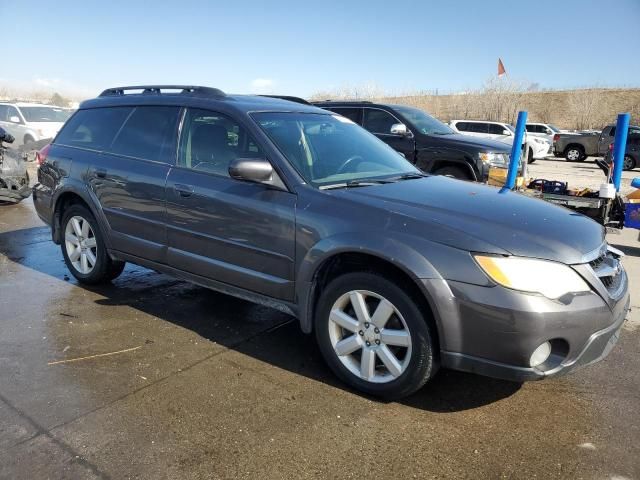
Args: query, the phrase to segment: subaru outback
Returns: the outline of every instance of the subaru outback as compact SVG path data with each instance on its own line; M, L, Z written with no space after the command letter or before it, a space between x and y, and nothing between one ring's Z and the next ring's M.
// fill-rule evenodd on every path
M390 398L404 397L426 384L440 366L518 381L540 379L564 373L604 358L614 345L629 307L627 276L620 260L622 253L606 244L603 227L588 218L559 207L512 192L441 176L427 176L378 138L345 117L313 106L272 98L226 94L214 88L183 86L115 87L80 105L45 153L32 194L38 214L51 228L53 241L59 245L69 271L81 283L92 284L113 280L128 261L238 297L275 307L297 317L304 332L314 334L327 364L345 383L369 394Z

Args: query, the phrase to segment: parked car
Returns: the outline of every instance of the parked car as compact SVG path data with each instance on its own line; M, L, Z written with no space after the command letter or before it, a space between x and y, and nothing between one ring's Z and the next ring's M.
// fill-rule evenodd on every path
M529 137L537 137L542 138L548 141L550 145L553 144L553 138L556 133L561 133L561 130L553 125L544 123L526 123L526 132Z
M227 95L212 87L115 87L82 104L46 151L33 192L37 214L48 224L70 272L80 283L93 284L116 278L128 261L220 291L277 308L296 316L304 332L314 332L322 355L335 374L351 386L369 394L397 398L413 393L432 377L440 366L519 381L555 376L604 358L613 346L629 308L628 278L620 262L621 252L606 244L604 228L593 221L559 206L488 186L425 174L379 139L344 116L308 105L258 96Z
M591 156L603 156L607 153L610 144L614 141L616 125L608 125L600 132L573 133L567 134L563 133L555 134L553 148L556 156L563 156L568 161L582 161ZM636 126L629 127L629 134L640 134L640 127Z
M0 126L12 135L16 140L15 146L18 146L49 138L54 137L64 123L70 116L72 112L71 110L48 105L29 103L0 103Z
M29 184L29 177L27 169L21 155L14 150L6 148L3 143L11 144L15 140L13 136L0 127L0 204L13 203L17 203L30 196L31 192Z
M475 140L458 134L446 125L419 109L407 106L366 102L347 102L326 101L313 103L319 107L340 114L368 130L403 155L406 159L426 173L450 176L461 179L485 182L489 175L489 170L491 166L507 168L510 150L503 144L486 140Z
M632 170L640 166L640 131L636 134L630 134L627 139L626 149L623 164L623 170ZM608 149L604 159L606 163L610 165L612 163L613 153L613 144L610 144L610 148Z
M515 136L515 130L513 126L506 123L490 121L462 120L453 120L449 123L453 129L458 132L467 135L494 140L505 144L511 147ZM535 160L543 158L551 154L551 143L544 139L535 137L528 138L525 134L523 152L527 155L528 163L533 163Z

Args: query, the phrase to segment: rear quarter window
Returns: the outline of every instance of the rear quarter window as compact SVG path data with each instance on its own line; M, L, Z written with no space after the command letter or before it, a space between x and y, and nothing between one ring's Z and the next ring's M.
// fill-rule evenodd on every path
M71 117L64 126L53 143L96 150L105 150L110 145L126 119L132 111L134 107L110 107L106 108L101 108L80 110Z

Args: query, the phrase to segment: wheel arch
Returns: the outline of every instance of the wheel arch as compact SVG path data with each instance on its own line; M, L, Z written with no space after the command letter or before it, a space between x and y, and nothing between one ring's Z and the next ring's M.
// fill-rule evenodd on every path
M345 242L341 245L336 245L336 239L327 239L309 251L300 268L296 283L296 297L299 308L298 315L302 330L307 333L311 333L313 328L315 309L322 287L341 274L356 271L368 271L381 274L405 285L409 290L411 295L421 308L426 308L430 314L433 332L438 345L442 330L436 305L430 293L424 286L420 279L425 278L442 278L426 258L410 247L393 240L368 237L365 242L367 247ZM329 243L333 244L331 249L323 248ZM373 243L381 248L373 248Z
M582 152L584 155L585 151L585 147L582 144L573 142L569 144L564 148L563 153L565 155L567 154L568 150L572 149L570 148L575 148Z
M52 212L52 238L55 244L60 244L61 240L61 223L64 210L74 204L80 204L89 209L96 219L101 230L105 232L103 217L96 209L88 193L79 189L74 188L70 186L58 192L54 198ZM108 249L111 246L107 235L103 235L103 240Z

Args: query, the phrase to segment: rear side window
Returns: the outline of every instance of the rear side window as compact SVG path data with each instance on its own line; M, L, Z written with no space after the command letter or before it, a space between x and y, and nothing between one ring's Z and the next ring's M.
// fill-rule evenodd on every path
M54 143L97 150L104 150L112 143L113 139L120 128L133 109L133 107L113 107L109 108L103 108L80 110L74 114L64 126L56 138Z
M176 128L179 114L179 107L169 106L143 106L137 108L127 119L114 141L110 149L111 153L155 161L162 161L173 164L172 156L175 149Z

